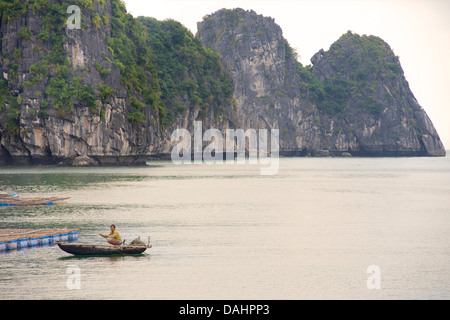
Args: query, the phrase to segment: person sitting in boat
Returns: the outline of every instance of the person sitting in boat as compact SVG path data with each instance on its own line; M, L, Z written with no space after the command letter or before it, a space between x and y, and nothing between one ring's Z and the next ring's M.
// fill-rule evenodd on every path
M122 244L122 240L120 235L116 229L115 225L111 225L111 233L108 235L101 234L99 235L107 239L107 242L113 245L120 245Z

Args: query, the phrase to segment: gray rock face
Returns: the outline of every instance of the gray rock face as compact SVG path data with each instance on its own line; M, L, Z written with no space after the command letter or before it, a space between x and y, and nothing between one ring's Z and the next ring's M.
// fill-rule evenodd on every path
M72 166L77 167L84 167L93 166L97 166L98 164L95 160L87 156L80 156L75 158L72 164Z
M233 78L235 87L234 93L237 103L237 114L232 125L237 128L270 129L280 129L280 150L285 151L302 151L305 146L306 141L313 141L318 128L311 126L312 121L305 121L305 117L314 118L316 111L314 107L309 105L308 100L300 98L298 86L300 79L295 73L296 65L295 57L289 55L289 50L287 42L282 36L282 30L272 19L261 16L252 11L236 10L222 10L208 17L198 25L198 35L205 44L218 52L223 58L222 62ZM312 107L310 112L305 112L308 107ZM302 130L298 124L302 122Z
M433 125L414 97L404 76L399 62L388 45L379 38L346 34L333 45L328 52L321 50L311 58L312 66L304 68L296 60L295 54L283 37L281 28L271 19L243 9L227 10L223 9L205 18L198 26L198 35L205 44L218 52L234 81L238 114L233 125L244 128L276 128L280 130L280 153L295 155L330 156L352 155L367 156L445 156L445 150Z
M112 89L112 95L104 102L99 93L95 92L97 108L94 112L74 95L69 99L73 107L69 112L62 112L52 105L53 97L46 92L59 67L55 62L47 63L41 79L35 82L36 76L32 69L54 53L51 36L43 37L41 31L46 29L45 20L48 9L36 10L30 8L19 16L1 20L2 12L0 14L0 86L5 82L12 98L0 107L0 165L10 164L19 165L47 164L76 165L82 157L88 156L100 165L123 165L144 164L147 158L153 155L170 154L171 148L177 142L171 142L171 132L177 128L187 129L192 133L194 121L199 118L201 106L191 104L187 97L182 101L187 111L178 114L172 123L162 125L163 121L158 111L147 102L143 114L145 120L136 124L131 123L128 117L133 109L132 98L137 97L140 103L147 100L142 93L124 84L121 78L123 71L115 63L115 57L110 47L117 30L112 30L112 20L125 15L119 0L107 0L100 2L93 2L93 8L83 10L81 30L71 30L65 29L62 35L63 47L62 58L66 60L57 63L69 65L70 75L64 81L68 86L76 78L81 79L81 84L93 88L96 92L100 85L105 85ZM212 106L202 118L204 128L228 129L226 117L216 115ZM17 130L7 126L7 108L11 106L13 100L19 104L14 109L19 110ZM158 72L142 66L146 80L154 78L151 72ZM94 26L93 17L100 17L101 21ZM230 108L223 113L232 117L233 112ZM105 77L98 70L109 70ZM137 58L136 54L129 54L127 58ZM24 30L30 33L23 38ZM61 19L68 18L63 12ZM114 41L124 41L116 37ZM156 90L148 86L148 91ZM51 14L60 16L60 12ZM131 21L131 16L125 19Z
M445 149L432 123L413 95L405 78L398 58L393 53L389 45L379 38L371 36L360 36L348 32L332 45L328 52L321 51L312 58L312 72L320 80L325 82L329 79L345 81L358 88L352 90L344 111L333 117L323 117L329 121L333 121L335 127L343 128L343 132L348 131L345 135L341 134L342 142L353 138L356 143L348 150L355 154L387 156L445 156ZM338 140L330 141L334 146L343 146Z
M37 84L29 85L34 76L29 67L43 61L51 45L51 40L40 40L40 32L43 28L43 12L34 12L31 8L26 14L7 20L0 21L0 61L9 63L0 63L0 70L6 80L13 95L19 102L20 115L19 119L20 133L13 136L0 124L0 157L3 163L11 163L19 165L36 164L64 164L71 165L78 156L87 156L95 158L101 165L109 165L145 163L142 157L157 151L163 145L167 138L162 136L157 112L146 111L147 122L134 127L127 118L130 107L126 87L120 83L120 70L109 62L115 61L108 47L107 39L111 36L111 24L101 23L98 28L88 27L78 30L66 30L63 39L64 57L70 64L71 78L80 77L83 85L96 88L103 83L113 89L113 94L107 102L97 99L97 111L93 112L74 97L70 98L74 106L72 111L61 114L54 108L48 108L46 117L41 116L45 98L45 91L49 83L49 77L54 71L50 70ZM102 17L113 15L110 1L105 1L104 6L96 3L92 12ZM102 78L96 67L99 63L102 69L110 69L110 74ZM83 14L82 21L88 26L92 25L91 14ZM30 35L27 39L20 35L24 28L28 29ZM12 63L17 63L17 70L12 70ZM14 56L14 52L21 52L21 57Z

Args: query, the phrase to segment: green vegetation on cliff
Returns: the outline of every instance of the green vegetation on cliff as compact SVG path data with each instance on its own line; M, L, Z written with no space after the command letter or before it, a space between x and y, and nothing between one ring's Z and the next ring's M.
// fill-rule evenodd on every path
M349 31L331 46L326 55L334 71L332 75L327 77L322 81L318 80L311 71L311 67L305 67L297 61L297 71L303 82L301 86L302 92L308 92L309 96L319 109L329 114L337 114L344 111L350 99L354 98L361 107L370 112L376 114L381 113L381 106L375 96L375 87L382 82L396 81L403 72L397 56L394 56L391 50L383 40L374 36L360 36ZM287 44L286 52L288 56L295 56L291 47Z
M377 114L381 112L381 105L377 100L375 96L375 87L380 83L387 83L391 81L396 81L403 73L398 57L394 55L388 45L379 37L363 35L363 37L349 31L332 45L326 55L335 71L333 75L325 80L324 85L324 95L317 100L318 107L330 113L337 113L345 110L346 105L352 96L360 106L371 113Z
M112 71L109 67L102 67L101 61L96 61L94 67L102 80L96 88L86 84L85 74L76 77L64 45L67 41L66 27L67 7L71 5L78 5L82 12L81 30L92 29L99 32L110 27L111 33L105 38L108 51L102 59L120 71L120 82L126 89L130 110L127 116L130 122L134 125L146 122L147 109L157 112L162 123L167 125L173 122L177 114L189 107L200 106L199 118L203 118L212 107L216 114L223 112L225 104L231 104L232 84L229 76L222 71L219 56L212 50L207 48L178 22L172 21L161 22L151 18L136 18L127 13L125 5L122 0L110 0L111 15L105 13L105 0L18 0L8 1L0 0L0 15L5 21L31 12L41 18L42 30L32 32L27 28L21 29L18 34L19 46L14 52L2 54L4 61L9 67L9 86L19 85L18 70L21 56L20 41L33 41L41 53L41 59L29 68L30 76L22 84L24 89L37 90L34 86L45 85L41 98L41 112L37 115L42 118L46 118L50 109L55 108L59 116L73 112L74 104L88 107L92 113L102 112L98 107L98 101L107 102L117 90L108 86L107 80Z
M152 62L152 57L150 49L147 44L147 34L145 29L141 23L135 19L132 15L127 13L124 3L119 0L111 0L112 9L111 26L112 36L107 38L108 48L114 58L113 65L120 69L120 81L126 88L131 101L132 111L128 116L129 120L134 124L145 122L146 118L144 116L146 105L159 113L161 120L165 119L167 112L164 103L161 99L161 92L156 70ZM142 96L144 101L140 101L140 96Z
M65 113L72 113L74 105L72 98L76 98L82 106L87 106L93 112L98 112L97 99L105 100L106 96L110 97L112 92L105 92L106 86L102 83L97 91L92 86L84 84L84 77L74 77L73 70L65 49L64 44L67 39L66 31L67 9L69 5L78 5L82 11L82 29L94 28L98 29L101 22L110 23L110 17L98 21L99 14L94 11L94 5L98 3L103 7L105 1L79 0L36 0L16 1L0 1L0 12L2 17L8 20L31 11L35 14L41 15L42 28L36 36L36 43L43 52L41 60L30 67L31 79L23 83L24 88L46 83L40 114L44 119L47 115L47 111L50 106L54 107L62 117ZM130 99L132 110L128 116L129 120L134 124L145 122L144 112L146 108L131 102L139 101L135 96L141 97L149 107L159 112L163 119L165 115L165 108L160 98L160 91L156 72L151 61L151 54L146 42L146 34L142 25L127 12L121 0L111 0L112 12L112 36L107 39L109 50L113 57L113 66L121 70L121 81L125 86ZM10 80L17 82L16 73L16 62L11 59L6 59L10 66ZM94 65L104 81L112 70L101 68L98 62ZM28 40L34 40L28 29L18 33L27 35ZM92 25L87 25L88 21L92 21Z
M347 34L342 35L340 39L332 44L328 53L332 65L340 75L345 75L350 74L350 79L354 81L380 80L388 78L395 79L396 75L401 74L402 70L398 62L398 57L394 55L388 45L380 38L375 36L359 35L348 30Z
M19 119L20 115L19 104L16 98L12 96L10 89L6 80L2 77L0 80L0 123L3 123L5 128L9 135L14 136L19 134Z
M167 115L166 122L170 123L178 113L182 112L189 106L200 106L200 118L204 117L210 108L216 107L215 111L224 112L224 105L231 105L231 97L233 92L231 78L222 71L219 55L212 50L204 46L200 40L196 38L180 23L173 20L159 21L153 18L139 17L139 21L148 28L148 37L147 42L152 51L154 64L158 72L159 81L162 93L162 98L167 108Z
M46 83L41 106L41 112L37 115L44 119L48 115L47 110L50 105L54 107L60 116L72 112L74 106L72 98L76 98L81 104L88 107L93 112L97 111L96 95L92 87L81 83L83 79L73 77L72 68L64 50L65 32L65 25L67 17L67 6L72 5L77 5L84 10L92 10L94 3L90 0L65 0L61 1L39 0L33 1L29 0L25 1L14 1L10 2L0 1L0 10L4 19L10 19L26 13L30 10L34 14L42 15L42 28L36 36L36 45L42 53L41 60L29 67L30 80L24 81L23 85L24 89ZM33 40L33 36L28 28L22 28L18 34L20 41ZM10 76L10 81L17 83L18 79Z

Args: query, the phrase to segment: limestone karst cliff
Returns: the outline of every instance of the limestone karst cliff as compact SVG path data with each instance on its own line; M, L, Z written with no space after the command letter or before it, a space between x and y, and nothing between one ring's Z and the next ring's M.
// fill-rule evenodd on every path
M0 110L0 162L4 164L77 164L76 158L90 158L89 163L104 165L145 163L149 155L170 153L170 132L177 127L189 128L199 116L208 125L221 124L226 104L231 104L232 85L229 76L223 73L218 54L206 47L179 23L173 21L159 22L149 18L137 19L128 14L122 0L95 1L89 0L52 0L18 1L0 1L0 66L1 72L0 87L2 94ZM80 9L80 28L68 28L69 18L73 13L68 8L74 5ZM162 51L155 46L157 38L162 38ZM168 66L161 65L161 61L170 62ZM158 26L158 31L148 29Z
M198 26L198 35L206 45L214 49L222 56L223 64L232 76L235 86L234 94L238 103L236 125L246 128L270 127L280 129L280 148L285 154L304 155L336 155L349 154L363 156L445 156L445 150L429 118L414 97L405 78L399 61L389 46L380 38L373 36L362 36L348 32L333 44L328 51L321 50L311 59L312 65L306 67L297 62L295 53L283 37L281 28L270 18L259 15L252 11L223 9L206 17Z
M445 152L436 130L410 90L398 59L384 41L374 36L362 36L348 32L332 45L328 51L320 50L311 60L312 66L303 66L297 61L295 53L272 18L261 16L252 11L224 9L205 17L199 24L196 38L176 20L160 21L150 18L133 18L120 0L15 0L0 2L0 164L66 164L115 165L143 163L151 155L169 154L173 144L169 139L174 128L192 129L195 120L201 120L205 128L280 129L280 152L285 155L426 156L443 156ZM81 10L81 29L68 29L69 5L77 5Z
M118 0L106 1L38 1L14 2L9 6L3 5L1 19L1 47L2 90L10 91L4 102L0 128L1 148L4 162L18 164L61 163L70 164L78 156L93 156L98 163L107 164L143 162L142 157L152 151L152 147L160 144L159 114L154 109L141 107L144 99L143 88L149 88L150 93L155 93L151 67L147 61L150 53L146 46L145 41L137 38L140 25L128 16ZM67 8L75 3L81 10L81 29L69 30L66 25L68 17ZM136 112L140 107L145 118L144 122L138 117L142 112ZM124 77L132 78L127 87L123 81ZM126 50L130 51L131 60L125 60Z

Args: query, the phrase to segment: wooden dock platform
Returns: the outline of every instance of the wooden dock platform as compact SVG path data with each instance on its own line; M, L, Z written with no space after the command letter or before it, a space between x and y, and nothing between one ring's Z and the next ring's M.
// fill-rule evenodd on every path
M57 241L73 241L78 239L78 230L74 229L0 229L0 253L23 248L41 246L50 245Z

